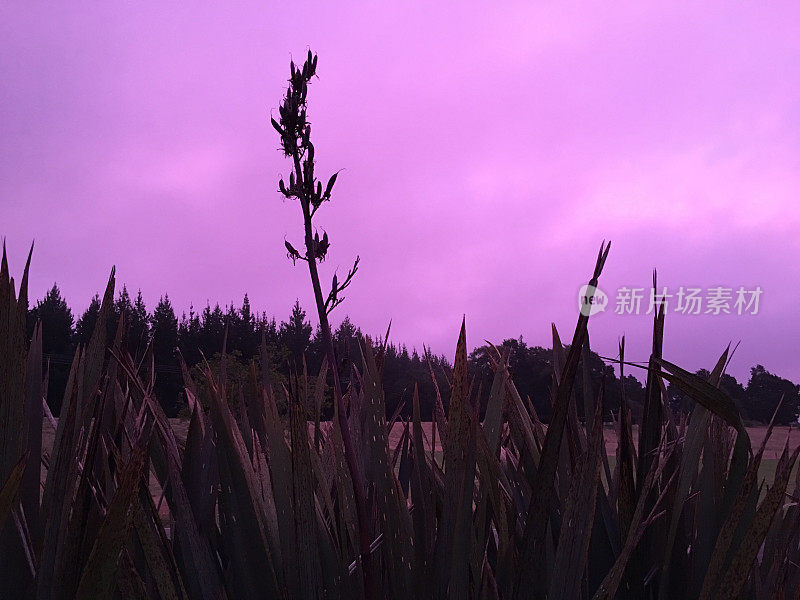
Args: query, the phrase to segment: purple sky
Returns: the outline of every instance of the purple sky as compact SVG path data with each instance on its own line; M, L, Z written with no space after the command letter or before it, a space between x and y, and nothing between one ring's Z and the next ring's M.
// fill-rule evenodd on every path
M283 238L301 243L300 207L280 199L276 179L289 172L268 119L284 90L290 56L301 61L308 47L319 53L318 76L309 93L320 175L342 168L332 204L318 213L318 225L328 230L333 247L323 273L345 272L357 253L362 267L334 321L348 314L368 332L382 332L392 317L392 339L452 356L462 313L467 315L468 345L522 335L531 344L549 345L551 320L568 340L577 317L577 290L589 277L601 239L614 240L600 287L611 295L609 309L589 323L594 350L613 356L620 334L628 337L628 358L647 360L652 317L613 314L618 287L648 287L654 266L666 287L762 287L758 316L667 315L665 357L691 369L711 367L727 343L742 340L730 371L741 379L756 361L783 376L800 380L797 294L800 266L800 3L693 4L598 3L571 9L530 3L489 10L489 3L438 3L436 9L389 8L382 3L329 3L323 8L291 3L179 7L68 6L5 2L0 9L0 234L6 237L13 272L19 276L30 240L36 238L30 293L39 298L56 280L71 306L80 313L116 264L119 282L142 290L150 308L166 290L178 310L250 297L254 307L285 319L295 298L312 308L307 269L286 259Z

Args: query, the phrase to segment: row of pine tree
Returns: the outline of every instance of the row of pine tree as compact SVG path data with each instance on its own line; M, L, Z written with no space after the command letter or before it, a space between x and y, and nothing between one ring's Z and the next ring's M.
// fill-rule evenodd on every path
M124 316L124 344L133 357L143 357L151 343L155 371L155 393L169 416L179 415L185 403L177 350L195 371L204 358L214 367L218 362L225 338L231 399L235 403L237 388L246 384L252 370L263 368L258 359L261 339L265 338L271 364L266 366L276 386L289 385L290 375L305 368L313 375L321 368L323 353L319 330L315 331L298 300L286 320L279 323L275 317L253 311L246 293L240 307L208 305L199 313L192 308L178 318L167 294L162 297L151 312L147 309L140 290L134 300L124 285L114 304L108 335L114 336L120 316ZM54 414L59 413L70 365L76 348L89 342L101 306L97 294L77 320L56 284L29 310L28 327L30 334L37 319L43 323L43 345L49 378L48 403ZM419 388L423 418L431 418L438 387L443 403L447 407L450 365L445 356L425 355L403 345L389 344L386 351L383 378L388 413L407 412L415 383ZM777 423L796 423L800 409L800 386L756 365L746 385L725 374L720 385L730 394L748 420L767 423L780 402ZM504 340L501 346L508 350L510 369L517 388L545 422L549 419L552 384L552 349L529 346L521 338ZM602 384L608 417L617 409L622 384L636 420L645 395L640 381L631 375L620 381L614 368L591 351L588 366L589 381L595 390ZM334 331L339 373L345 383L360 364L360 346L365 335L347 316ZM469 359L474 398L480 403L487 397L492 373L487 345L474 348ZM668 386L669 402L676 413L689 407L679 392ZM582 378L578 379L576 394L582 394ZM330 401L322 412L330 414Z

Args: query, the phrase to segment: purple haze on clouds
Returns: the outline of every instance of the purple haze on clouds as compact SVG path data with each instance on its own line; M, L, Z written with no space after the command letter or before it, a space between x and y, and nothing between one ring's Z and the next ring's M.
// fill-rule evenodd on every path
M254 307L285 319L295 297L313 314L307 271L285 259L283 237L301 243L300 207L280 199L276 179L289 172L267 118L283 94L290 56L301 61L308 47L319 53L319 76L309 96L321 175L343 168L331 208L318 214L334 245L323 272L344 272L359 253L362 267L334 321L348 314L368 332L382 332L392 318L392 339L452 356L462 313L467 315L469 345L523 335L529 344L549 345L551 320L567 342L577 315L577 291L589 276L602 238L614 241L600 287L612 295L610 309L589 323L593 348L613 357L619 335L626 333L630 359L647 360L652 317L613 315L616 288L627 285L648 288L654 266L663 286L763 288L758 316L666 316L665 357L692 369L711 367L728 342L742 340L730 370L746 382L748 367L758 362L786 377L800 380L798 311L800 196L800 4L595 3L571 8L529 3L490 8L487 3L438 3L436 8L389 7L383 3L332 3L316 7L295 3L174 6L40 5L20 1L0 7L0 208L13 271L20 273L29 242L36 238L30 293L39 298L55 280L78 314L104 283L112 263L132 292L141 287L150 308L166 290L178 310L236 302L248 291Z

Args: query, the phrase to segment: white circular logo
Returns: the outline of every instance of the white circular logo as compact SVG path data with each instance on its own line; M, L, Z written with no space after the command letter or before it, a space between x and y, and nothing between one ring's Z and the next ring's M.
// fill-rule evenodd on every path
M590 316L604 311L608 303L608 296L601 290L594 286L586 284L580 288L578 296L578 307L581 314L586 316Z

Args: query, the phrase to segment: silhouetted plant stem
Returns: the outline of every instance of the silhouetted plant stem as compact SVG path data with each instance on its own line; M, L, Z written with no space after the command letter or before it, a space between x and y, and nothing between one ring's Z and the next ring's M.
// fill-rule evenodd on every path
M318 313L323 344L332 373L334 398L337 406L338 421L343 442L345 458L353 484L359 531L359 540L365 589L368 597L372 597L371 593L370 545L371 545L370 533L367 528L368 521L363 493L363 484L343 401L343 397L331 331L323 298L316 260L313 252L314 242L312 232L310 209L307 202L303 202L303 213L305 224L306 255ZM296 161L296 170L300 162ZM298 178L303 175L298 172Z
M334 275L330 294L324 299L319 276L317 260L324 260L329 244L326 232L321 240L319 234L313 235L312 218L322 202L330 200L331 191L336 180L336 173L330 178L324 192L320 183L314 180L314 147L310 140L310 125L306 120L306 106L307 84L315 74L317 58L310 51L301 71L297 69L292 61L290 85L280 110L280 123L272 119L273 126L281 136L282 147L286 156L292 158L294 170L287 187L281 179L279 189L286 198L297 198L300 202L303 214L306 252L304 257L289 242L285 242L289 257L293 260L305 260L308 264L320 325L323 344L332 373L334 394L345 459L352 483L355 500L364 591L367 598L376 597L370 564L371 535L366 509L363 481L346 414L328 315L344 298L339 295L350 283L357 270L358 258L344 281L340 284Z

